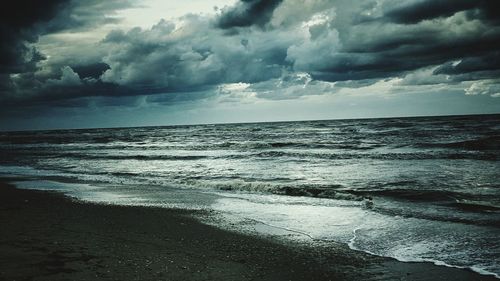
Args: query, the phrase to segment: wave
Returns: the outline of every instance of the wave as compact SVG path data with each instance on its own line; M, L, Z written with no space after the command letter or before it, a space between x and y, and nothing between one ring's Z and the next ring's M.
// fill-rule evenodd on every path
M328 185L297 185L297 186L275 183L273 179L268 182L247 182L239 180L234 180L232 181L222 181L218 182L214 181L209 182L187 181L177 182L182 186L192 188L200 188L230 191L252 192L291 196L312 197L354 201L361 201L365 199L364 197L342 190L346 187L334 184Z
M457 208L465 211L480 212L500 212L500 205L495 204L495 203L477 200L473 200L462 199L455 201L457 202L450 204Z
M331 186L323 187L306 186L296 187L284 186L272 191L275 194L282 195L295 196L316 197L320 198L337 199L341 200L362 201L364 198L348 192L336 190L336 189L344 187L340 185L329 185Z
M201 142L187 143L183 142L159 141L154 142L136 141L131 141L125 142L121 140L106 138L96 139L90 141L68 141L52 142L40 141L36 142L28 140L24 142L19 141L17 142L0 141L0 148L17 149L31 149L36 150L41 148L46 149L54 148L55 149L65 148L69 149L71 148L81 150L106 149L132 149L136 148L152 150L174 150L178 149L195 151L200 150L255 150L278 149L294 148L299 149L334 149L357 150L368 150L376 148L383 147L383 145L378 143L340 142L312 142L308 140L292 142L253 142L244 141L240 142L236 141L216 142L211 143Z
M362 191L354 190L349 192L361 197L370 199L371 204L370 209L379 213L394 216L412 217L437 221L445 221L462 223L474 225L485 225L500 228L500 206L497 202L493 202L487 198L479 196L457 192L433 190L417 190L394 189L390 190L382 190Z
M424 201L428 202L430 201L434 202L443 201L452 201L454 202L460 198L464 198L466 195L460 193L440 190L426 190L404 189L387 189L383 190L370 190L352 191L353 193L365 196L380 196L406 200L411 201ZM397 185L403 185L412 184L412 182L402 182Z
M431 263L437 266L441 266L460 269L470 270L484 276L491 276L500 279L500 275L496 273L483 268L478 266L463 266L453 265L440 260L428 258L421 258L416 256L403 258L392 255L386 255L380 254L365 248L357 247L355 244L356 236L356 232L360 230L359 228L353 230L353 237L349 240L347 244L349 248L357 251L361 251L375 256L380 256L384 257L385 256L393 258L401 262L409 263L420 262L418 263L425 262Z
M463 159L489 161L496 161L500 159L500 153L496 152L481 151L471 152L449 152L445 151L433 152L402 152L398 153L392 152L367 152L361 151L357 152L327 151L281 150L274 149L251 152L226 151L228 152L207 155L195 154L194 152L177 155L176 153L168 154L169 149L161 150L152 150L149 154L144 154L144 150L150 149L94 149L90 150L86 149L55 149L51 148L27 149L9 150L11 149L0 148L0 162L6 163L11 162L29 162L35 159L62 159L66 158L70 159L87 160L130 160L153 161L161 160L165 161L186 160L221 159L236 159L234 160L256 159L278 161L292 161L307 162L319 160L362 160L366 159L375 160L399 160L403 161L412 160L437 160L441 159L450 160L458 160Z
M128 137L124 137L113 135L97 135L87 136L89 135L76 134L68 132L62 132L59 134L30 134L8 135L0 136L0 142L7 144L19 144L23 145L32 144L72 144L76 143L87 144L105 144L114 142L119 141L129 142L135 139Z
M281 141L246 140L240 137L231 137L231 141L220 141L220 139L212 139L208 141L200 141L199 137L188 136L178 139L170 139L168 135L153 137L122 136L118 135L90 136L81 136L68 134L59 136L45 136L27 135L7 136L0 137L0 148L11 150L25 149L29 150L48 149L74 149L78 150L111 149L121 150L134 149L161 150L233 150L244 151L278 149L295 149L299 150L316 149L348 151L374 151L378 148L384 148L388 149L410 147L414 149L423 148L442 148L475 152L479 151L488 152L496 152L500 150L500 135L496 135L469 140L454 142L419 142L415 144L409 143L410 140L422 139L422 136L406 135L395 139L382 137L382 139L373 136L357 135L349 135L349 137L334 135L332 140L316 134L300 134L294 141L287 141L292 135L278 136L286 139ZM275 138L271 133L257 136L264 140ZM440 153L421 150L414 155L426 155ZM450 154L449 159L459 159L463 153ZM379 136L385 132L374 133ZM428 138L426 133L424 139ZM186 142L186 138L191 141Z
M209 156L199 155L110 155L102 154L104 155L94 154L81 154L74 153L70 154L65 154L65 157L78 159L85 160L137 160L144 161L167 160L196 160L205 159Z
M490 153L459 153L437 152L394 153L333 153L303 152L291 151L270 150L251 154L237 155L229 155L228 158L245 158L249 157L266 158L275 158L279 157L298 158L303 160L312 159L342 160L355 159L389 160L417 160L458 159L484 160L495 161L500 158L500 154Z
M496 135L494 136L490 136L476 139L457 142L443 143L434 143L420 144L420 146L427 147L437 147L448 148L468 150L500 150L500 135Z
M301 149L335 149L358 150L367 150L377 148L383 146L377 143L373 144L372 143L340 142L322 142L320 141L312 142L309 140L305 140L302 142L297 141L295 142L239 142L241 143L233 142L226 142L219 144L214 144L203 147L203 149L217 149L221 148L225 149L246 150L255 150L278 149L292 148ZM199 147L194 147L195 149Z

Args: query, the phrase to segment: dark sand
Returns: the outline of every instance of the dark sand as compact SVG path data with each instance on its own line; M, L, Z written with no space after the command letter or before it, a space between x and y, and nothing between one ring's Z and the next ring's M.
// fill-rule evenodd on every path
M109 206L76 202L59 194L48 192L16 189L6 183L0 183L0 280L497 280L490 277L481 276L470 271L436 266L426 263L403 263L350 250L346 246L334 245L327 249L302 246L286 246L275 241L228 232L202 224L191 218L192 212L156 208Z

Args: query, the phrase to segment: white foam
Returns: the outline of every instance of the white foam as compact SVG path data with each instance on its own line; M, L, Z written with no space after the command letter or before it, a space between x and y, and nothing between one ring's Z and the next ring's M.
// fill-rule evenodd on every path
M321 240L342 242L348 244L350 248L366 252L374 255L391 257L404 262L430 262L437 265L461 268L467 268L484 275L492 275L498 277L496 271L500 272L500 264L494 260L489 259L488 256L495 256L495 249L486 249L480 245L499 240L497 229L449 222L440 222L422 219L386 216L362 208L362 203L358 202L333 200L313 198L240 194L225 195L220 193L222 197L210 207L224 214L230 227L240 226L244 232L250 230L266 235L276 235L274 227L285 231L281 236L286 239L305 240ZM249 221L268 226L261 228L253 226ZM472 265L483 264L481 267Z

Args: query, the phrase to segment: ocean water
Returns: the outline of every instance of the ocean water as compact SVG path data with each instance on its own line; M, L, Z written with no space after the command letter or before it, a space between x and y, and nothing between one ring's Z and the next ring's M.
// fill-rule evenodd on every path
M298 234L297 238L340 242L348 244L351 248L404 261L427 261L443 265L470 268L482 274L500 275L500 115L370 119L155 127L15 132L0 132L0 176L15 177L20 187L57 190L84 200L109 203L217 210L233 223L244 224L252 221Z

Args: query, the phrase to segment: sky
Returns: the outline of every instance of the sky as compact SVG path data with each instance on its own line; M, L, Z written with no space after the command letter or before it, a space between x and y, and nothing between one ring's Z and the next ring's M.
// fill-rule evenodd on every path
M159 0L11 0L0 12L0 130L111 127L212 123L256 122L271 121L500 113L500 1L490 0L239 0L191 0L181 1Z

